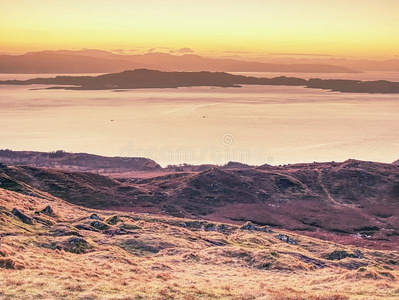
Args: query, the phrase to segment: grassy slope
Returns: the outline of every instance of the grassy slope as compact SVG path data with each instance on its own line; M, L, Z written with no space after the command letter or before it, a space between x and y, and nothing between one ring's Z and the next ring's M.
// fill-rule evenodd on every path
M278 167L267 166L247 169L229 169L213 168L202 172L170 173L146 179L125 179L117 180L97 174L65 171L54 169L17 166L0 169L0 183L3 188L31 195L39 195L45 191L70 203L98 209L113 209L121 211L160 213L182 217L199 218L224 222L234 222L251 221L258 224L265 224L310 235L314 237L332 239L338 242L386 250L393 249L398 250L399 232L399 168L393 165L353 161L348 161L343 163L331 163L309 164Z
M108 231L92 231L76 229L76 225L89 225L96 220L88 219L93 210L76 206L44 193L37 197L23 195L15 192L0 189L0 234L4 235L0 252L0 299L215 299L345 299L350 298L397 299L399 292L397 281L399 277L399 252L361 249L365 258L348 258L332 261L325 258L334 250L345 250L352 253L354 248L281 231L265 232L242 230L232 225L224 225L217 231L207 231L203 228L213 228L222 224L140 214L119 214L117 223L105 225ZM33 225L24 224L10 213L16 207L35 219ZM291 245L276 238L279 233L285 233L298 241L298 245ZM56 215L34 214L47 205L51 205ZM116 214L110 211L97 212L105 221ZM84 239L88 244L70 244L69 239L78 237ZM111 231L127 229L129 234L112 235Z

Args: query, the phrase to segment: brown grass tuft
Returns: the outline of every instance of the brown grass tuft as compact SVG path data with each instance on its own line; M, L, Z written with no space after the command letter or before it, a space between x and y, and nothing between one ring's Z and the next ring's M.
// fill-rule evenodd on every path
M397 280L396 275L388 271L384 270L380 270L373 268L365 267L361 267L357 269L358 270L347 272L349 273L344 274L343 278L346 279L352 279L359 280L363 279L380 280L384 280L395 281Z
M12 258L8 257L0 257L0 268L7 269L19 269L17 270L24 269L25 267L25 265L21 262Z

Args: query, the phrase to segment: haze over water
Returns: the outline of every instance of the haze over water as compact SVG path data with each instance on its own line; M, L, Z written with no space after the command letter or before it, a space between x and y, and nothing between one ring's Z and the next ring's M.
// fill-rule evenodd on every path
M190 88L134 90L117 92L105 91L31 90L42 86L1 86L0 108L0 149L51 151L61 149L73 152L83 152L111 156L145 156L153 159L162 165L181 163L205 163L222 164L232 160L252 164L281 164L320 161L341 161L351 158L384 162L391 162L399 158L399 123L397 119L399 112L398 95L378 95L339 93L298 87L248 86L240 88Z

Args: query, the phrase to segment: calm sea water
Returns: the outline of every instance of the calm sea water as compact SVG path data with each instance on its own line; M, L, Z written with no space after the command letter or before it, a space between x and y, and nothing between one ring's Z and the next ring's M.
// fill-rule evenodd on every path
M391 162L399 158L399 95L346 94L298 87L248 86L240 88L193 88L136 90L119 92L101 91L32 90L42 86L0 86L0 149L51 151L61 149L68 151L92 153L111 156L143 156L151 158L163 165L174 163L225 163L232 160L255 164L279 164L320 161L340 161L352 158L385 162ZM394 74L380 75L377 79L394 79ZM21 76L17 78L29 78L37 76ZM2 79L12 77L1 74Z

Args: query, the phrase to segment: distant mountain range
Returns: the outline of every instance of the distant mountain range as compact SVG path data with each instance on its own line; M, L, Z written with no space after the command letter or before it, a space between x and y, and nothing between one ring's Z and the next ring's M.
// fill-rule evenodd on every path
M0 73L21 74L47 74L52 73L56 74L75 73L101 73L118 72L130 69L144 68L153 69L164 71L213 71L236 72L290 72L313 73L357 73L356 69L320 63L302 63L292 64L259 62L224 58L223 59L207 58L196 55L190 54L179 56L162 53L151 53L140 55L120 55L105 51L95 50L70 51L65 50L53 51L32 52L22 55L0 55Z
M171 88L201 86L230 87L238 87L241 85L270 85L293 86L303 86L309 88L323 89L340 92L361 93L399 93L399 82L381 81L336 80L311 79L307 80L303 79L290 77L262 78L237 75L221 72L165 72L153 70L141 69L134 70L95 76L58 76L51 78L37 78L26 80L14 80L0 81L0 85L31 85L35 84L48 85L56 85L48 89L90 90L117 90L130 89L153 88Z

